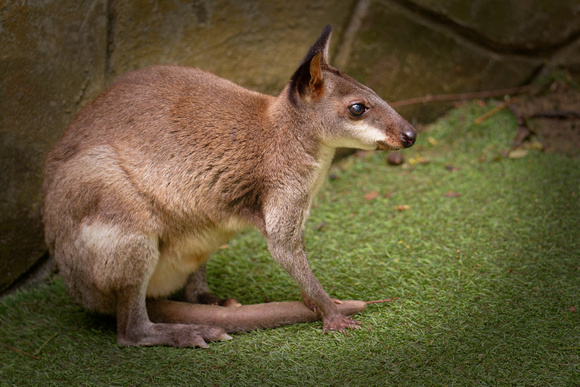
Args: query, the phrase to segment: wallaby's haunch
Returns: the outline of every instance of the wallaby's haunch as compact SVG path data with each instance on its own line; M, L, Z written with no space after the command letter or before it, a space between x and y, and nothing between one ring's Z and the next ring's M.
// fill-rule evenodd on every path
M229 339L228 332L265 328L322 318L324 331L357 327L357 323L344 315L364 308L358 304L351 310L329 297L311 271L304 248L304 226L314 196L322 184L337 147L396 150L414 145L417 131L374 92L328 64L328 48L332 27L327 26L278 97L259 94L197 69L172 66L150 67L124 76L83 109L48 156L45 168L44 211L46 241L70 292L89 310L116 315L119 345L207 346L206 341ZM224 300L210 294L205 275L205 263L211 253L242 229L254 226L263 234L273 257L301 287L305 303L294 318L279 310L285 302L242 307L233 299ZM163 298L183 288L186 302L163 301ZM220 304L233 307L196 305L190 303Z

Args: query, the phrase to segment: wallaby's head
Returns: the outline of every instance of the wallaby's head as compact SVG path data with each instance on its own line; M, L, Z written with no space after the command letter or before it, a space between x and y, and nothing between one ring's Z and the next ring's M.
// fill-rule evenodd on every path
M369 150L380 149L395 150L412 146L416 139L417 134L415 129L372 90L328 64L328 50L332 27L327 25L318 39L310 49L293 75L286 91L288 98L300 114L305 114L310 122L319 123L320 136L323 143L335 147L346 147Z

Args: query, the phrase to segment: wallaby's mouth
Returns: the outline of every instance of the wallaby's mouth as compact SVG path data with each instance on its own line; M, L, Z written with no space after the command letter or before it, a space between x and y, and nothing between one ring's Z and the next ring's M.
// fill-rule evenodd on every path
M378 141L377 144L377 150L400 150L401 148L401 147L389 145L386 141Z
M400 138L400 144L394 145L389 144L388 142L383 140L377 141L377 150L399 150L402 148L408 148L414 145L415 141L416 143L417 134L416 130L409 124L407 129L406 127L401 133Z

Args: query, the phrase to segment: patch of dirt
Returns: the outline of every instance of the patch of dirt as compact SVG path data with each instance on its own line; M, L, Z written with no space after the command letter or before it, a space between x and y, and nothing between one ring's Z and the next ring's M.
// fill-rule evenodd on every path
M531 140L537 139L541 144L544 151L564 154L575 158L580 156L580 91L570 78L568 81L555 81L541 91L519 96L510 108L518 119L519 128L514 140L514 148L520 146Z

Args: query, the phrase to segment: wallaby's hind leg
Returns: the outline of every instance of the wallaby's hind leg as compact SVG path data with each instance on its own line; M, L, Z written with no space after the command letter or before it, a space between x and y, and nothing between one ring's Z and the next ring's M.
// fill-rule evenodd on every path
M232 338L224 330L220 328L201 325L153 323L149 319L146 307L145 293L136 288L123 288L117 294L117 341L119 345L128 346L140 346L163 345L179 347L196 347L209 348L207 341L228 340Z
M223 299L211 293L208 286L206 276L207 269L206 268L206 263L203 263L195 272L190 275L184 288L183 294L185 301L192 303L196 303L212 305L217 305L229 307L237 307L242 305L235 299L231 298Z
M115 310L117 318L117 340L120 345L129 346L138 346L163 345L181 347L190 347L195 346L207 348L207 342L232 338L221 328L190 324L162 324L152 323L147 312L146 301L146 294L150 278L160 258L157 248L157 240L153 237L127 231L123 232L105 234L101 232L96 234L94 224L90 235L102 237L99 240L102 245L97 259L99 272L106 273L107 269L111 271L105 278L113 278L114 273L121 272L126 277L107 284L108 291L112 292L116 301ZM86 243L90 248L92 243ZM109 247L108 251L105 246Z

